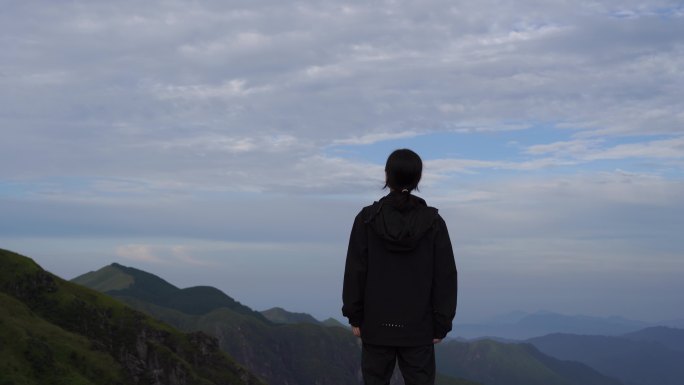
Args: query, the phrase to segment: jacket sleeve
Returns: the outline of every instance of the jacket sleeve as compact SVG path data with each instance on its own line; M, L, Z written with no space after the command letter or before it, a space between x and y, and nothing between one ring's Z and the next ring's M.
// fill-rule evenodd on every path
M356 217L352 228L350 237L346 260L343 287L343 304L342 311L343 315L349 319L349 323L353 326L360 326L363 320L364 312L364 296L366 280L367 262L368 249L367 244L367 237L364 220L360 212Z
M457 300L457 273L452 246L445 222L441 217L438 217L437 231L435 241L434 270L432 286L433 326L433 337L441 339L452 329L452 322L455 315Z

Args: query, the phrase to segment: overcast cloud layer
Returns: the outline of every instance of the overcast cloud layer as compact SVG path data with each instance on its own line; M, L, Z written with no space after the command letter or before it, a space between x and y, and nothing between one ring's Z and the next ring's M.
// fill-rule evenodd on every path
M515 309L622 315L649 320L683 317L681 301L684 248L679 235L684 219L684 3L675 1L535 1L485 2L427 1L417 2L149 1L2 2L0 28L0 245L33 256L39 263L68 278L114 261L159 273L178 285L213 284L258 310L277 305L323 317L339 317L341 278L349 226L358 209L381 195L384 159L392 148L410 146L426 159L422 195L441 210L452 233L461 279L460 318L471 319Z

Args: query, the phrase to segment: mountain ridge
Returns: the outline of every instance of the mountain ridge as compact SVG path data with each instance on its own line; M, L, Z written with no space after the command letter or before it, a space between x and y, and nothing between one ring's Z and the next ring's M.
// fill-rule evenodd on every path
M621 337L636 341L656 342L673 350L684 351L684 328L676 328L664 326L655 326L622 335Z
M259 312L272 322L277 323L283 323L288 324L301 323L322 324L322 322L318 320L309 314L301 312L292 312L288 311L281 307L273 307Z
M679 385L684 377L684 351L674 350L656 341L634 340L621 336L579 335L563 333L556 333L526 340L544 353L562 360L570 360L583 363L603 373L620 379L626 383L642 385Z
M210 286L194 286L182 289L155 275L139 269L122 265L118 263L113 263L96 271L92 271L76 277L70 280L75 283L87 286L113 296L138 298L155 303L190 314L197 315L205 314L217 308L224 307L229 308L239 313L251 315L266 322L271 322L260 313L242 304L218 289ZM112 286L111 281L117 282L119 286ZM121 282L127 282L123 288Z
M437 352L436 356L438 371L445 374L469 379L489 385L622 385L619 380L607 377L586 365L576 362L562 361L544 354L530 344L522 343L501 343L493 340L483 339L474 342L452 341L445 342L436 346Z
M535 337L556 333L588 334L603 335L618 335L639 330L652 325L645 322L627 319L619 316L603 317L597 317L582 315L569 315L543 311L533 313L514 312L494 319L489 322L479 323L457 323L454 328L456 336L470 339L484 337L495 337L514 340L524 340Z

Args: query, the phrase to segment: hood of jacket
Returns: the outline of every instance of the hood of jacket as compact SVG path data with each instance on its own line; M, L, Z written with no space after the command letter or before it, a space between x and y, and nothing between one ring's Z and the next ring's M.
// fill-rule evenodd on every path
M373 204L370 209L365 221L379 237L385 241L385 246L389 251L404 252L412 250L417 246L419 241L434 224L437 218L438 209L428 206L423 199L413 195L407 196L408 200L402 201L402 197L397 193L392 192Z

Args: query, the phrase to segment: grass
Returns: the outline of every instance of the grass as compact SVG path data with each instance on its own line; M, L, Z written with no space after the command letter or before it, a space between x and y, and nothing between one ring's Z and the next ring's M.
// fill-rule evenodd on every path
M122 367L108 354L92 349L90 341L84 337L67 331L40 318L21 302L6 294L0 292L0 384L71 384L75 385L96 384L125 384L125 374Z
M129 307L115 299L91 289L64 280L45 271L31 259L0 248L0 293L3 297L0 351L3 368L0 384L89 384L91 377L97 378L97 384L139 383L155 375L184 377L188 384L223 384L260 383L257 379L227 357L209 336L197 334L188 335ZM120 382L121 376L107 372L106 367L126 375L126 381Z
M74 283L91 288L100 292L105 292L113 290L120 290L130 287L134 282L133 277L124 273L114 265L109 265L97 271L87 273L72 280Z

